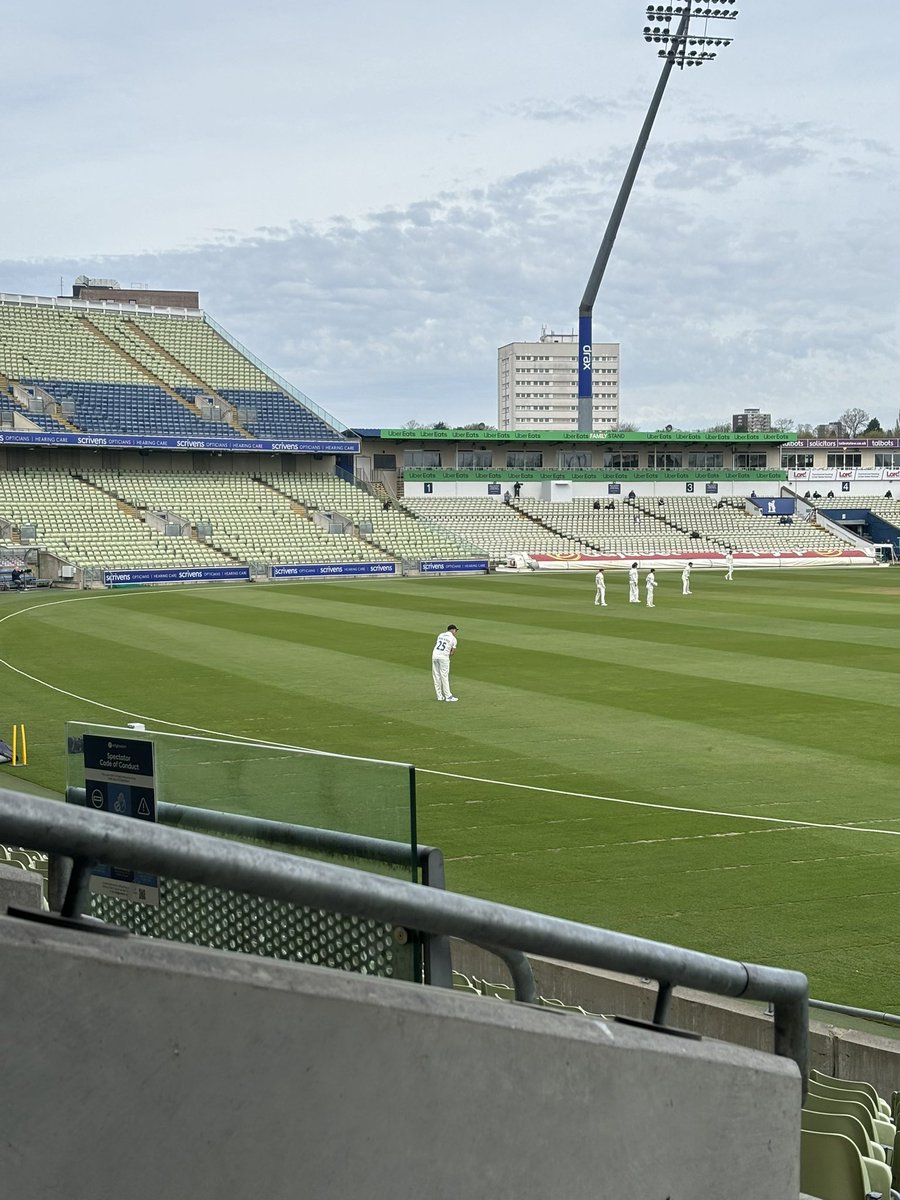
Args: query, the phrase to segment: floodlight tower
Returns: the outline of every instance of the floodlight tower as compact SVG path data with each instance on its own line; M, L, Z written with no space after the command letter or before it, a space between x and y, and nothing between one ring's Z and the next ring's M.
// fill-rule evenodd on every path
M693 0L672 4L650 4L646 10L647 24L643 30L645 41L661 45L658 53L664 65L605 232L579 310L578 405L578 432L590 432L593 427L592 384L592 326L593 308L635 178L672 69L701 64L716 58L716 48L729 45L733 39L714 32L718 26L709 22L730 21L737 17L736 0L720 0L714 5ZM672 20L677 20L677 27L672 31Z

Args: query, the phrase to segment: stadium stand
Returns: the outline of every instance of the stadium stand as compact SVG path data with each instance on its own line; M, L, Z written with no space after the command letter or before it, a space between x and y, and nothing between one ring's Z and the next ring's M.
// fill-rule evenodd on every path
M243 563L262 564L391 561L392 555L359 536L355 529L341 535L315 523L298 503L266 483L243 474L198 474L183 472L144 473L94 472L89 477L91 483L137 510L165 511L190 523L196 529L197 524L211 526L211 533L203 535L206 544L221 554Z
M361 537L377 548L406 560L442 558L459 560L470 557L478 549L473 543L446 530L417 519L392 503L380 500L359 486L334 476L318 474L264 473L262 477L269 485L309 509L346 515L359 530Z
M489 498L455 497L437 497L417 498L406 496L401 505L421 521L428 521L438 528L476 548L480 554L494 561L501 561L517 553L541 552L562 555L576 553L583 548L579 541L538 523L528 508L503 504Z
M593 550L637 555L683 553L720 553L730 546L734 551L765 552L834 548L838 541L831 532L799 520L781 525L777 519L747 509L743 500L719 501L706 497L665 497L664 504L652 499L617 502L614 509L594 508L594 501L583 498L564 504L524 497L512 505L558 534Z
M0 474L0 516L21 536L22 526L34 527L34 543L62 561L83 569L222 565L227 561L222 554L189 538L166 536L142 523L138 517L123 510L113 497L66 473L49 471L9 472ZM18 544L13 539L9 543L9 549Z
M334 425L287 393L261 366L237 349L201 312L155 315L115 305L110 313L95 305L48 307L0 298L0 375L35 395L40 392L65 413L65 421L38 405L28 407L28 419L43 429L73 428L93 433L123 433L184 437L334 438L338 432Z

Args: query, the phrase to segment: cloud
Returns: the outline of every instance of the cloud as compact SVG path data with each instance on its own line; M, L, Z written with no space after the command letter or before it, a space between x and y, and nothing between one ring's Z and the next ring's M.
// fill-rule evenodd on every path
M849 147L811 126L795 129L777 124L708 130L702 138L671 139L652 148L637 180L595 309L595 339L622 343L622 417L644 424L708 425L748 406L807 420L823 420L856 401L888 421L896 405L898 252L884 225L896 190L896 163L883 145ZM89 274L199 290L207 311L255 353L347 424L390 425L412 418L459 422L496 420L496 350L508 341L537 338L541 325L573 329L581 297L622 176L622 148L611 147L589 159L560 156L485 183L325 222L296 221L261 227L248 236L226 228L205 244L153 254L0 264L7 290L57 292L59 275Z

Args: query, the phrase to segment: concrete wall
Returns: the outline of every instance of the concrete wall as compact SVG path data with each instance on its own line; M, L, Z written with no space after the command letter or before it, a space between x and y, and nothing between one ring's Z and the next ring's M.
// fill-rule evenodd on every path
M38 872L0 862L0 912L5 913L8 906L36 909L43 907L43 878Z
M628 976L544 959L531 959L540 995L606 1015L621 1015L648 1021L652 1020L657 987ZM810 1067L844 1079L867 1080L889 1101L892 1090L900 1090L900 1041L866 1032L838 1028L813 1019L810 1026ZM667 1022L674 1027L758 1050L772 1051L772 1020L762 1005L676 988L671 999ZM453 968L465 975L503 984L510 981L504 964L487 952L464 942L452 942Z
M315 1197L319 1200L487 1197L584 1200L605 1196L668 1197L741 1196L743 1200L796 1200L799 1187L799 1079L794 1064L755 1051L440 990L135 938L122 939L0 918L0 1003L7 1046L0 1082L3 1117L2 1180L10 1197L89 1196L94 1200L120 1200L123 1194L177 1200Z

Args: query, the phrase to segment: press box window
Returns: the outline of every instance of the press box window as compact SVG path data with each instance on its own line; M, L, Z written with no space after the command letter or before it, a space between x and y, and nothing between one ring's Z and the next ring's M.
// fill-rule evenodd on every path
M492 469L492 451L458 451L457 456L457 464L460 469Z
M592 452L588 451L558 451L558 467L563 470L583 470L592 468Z
M441 455L439 451L412 450L408 450L404 452L404 466L407 468L437 468L441 467Z
M541 469L543 465L543 457L542 452L507 452L507 468L516 470L533 469Z

